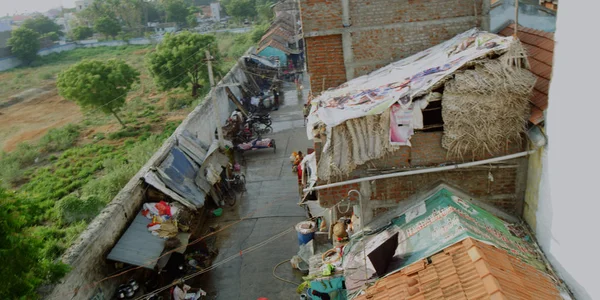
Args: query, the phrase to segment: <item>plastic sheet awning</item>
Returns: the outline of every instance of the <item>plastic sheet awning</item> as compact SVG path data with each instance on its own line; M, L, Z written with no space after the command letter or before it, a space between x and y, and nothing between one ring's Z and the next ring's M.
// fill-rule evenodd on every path
M154 269L158 259L165 247L165 240L159 237L153 235L148 231L147 226L150 220L143 216L140 211L136 216L132 223L119 240L108 255L106 259L126 263L131 265L140 266L150 269Z
M180 147L174 145L164 160L157 168L157 172L156 173L166 187L173 191L193 204L195 208L199 208L203 206L205 201L206 193L199 188L195 182L196 177L200 168L195 162L182 151Z
M244 56L245 59L251 60L259 64L261 64L267 67L273 68L277 70L278 66L275 62L273 62L266 58L261 56L251 54L249 55Z
M143 177L146 183L157 189L173 199L183 204L190 209L194 209L201 208L204 204L206 195L211 193L213 183L206 178L207 170L213 170L219 176L222 166L226 166L229 161L227 157L218 151L219 147L216 141L210 144L203 143L198 138L187 131L184 131L177 136L177 144L172 147L162 162L157 166L148 171Z

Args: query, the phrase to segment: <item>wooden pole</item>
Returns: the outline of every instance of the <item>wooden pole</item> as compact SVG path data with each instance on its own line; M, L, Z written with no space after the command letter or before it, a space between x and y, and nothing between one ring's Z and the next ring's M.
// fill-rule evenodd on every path
M515 24L513 37L517 38L518 24L518 18L519 4L519 0L515 0Z
M213 72L212 67L212 58L210 54L209 50L205 50L208 68L210 85L211 85L211 97L213 101L213 113L215 117L217 127L217 131L219 147L222 148L224 147L223 137L223 133L221 125L219 104L216 95L216 88L214 80Z

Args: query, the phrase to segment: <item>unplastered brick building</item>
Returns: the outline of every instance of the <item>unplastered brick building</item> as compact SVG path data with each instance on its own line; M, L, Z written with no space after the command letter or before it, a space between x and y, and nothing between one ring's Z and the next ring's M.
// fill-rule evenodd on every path
M485 0L458 0L454 1L434 0L425 1L413 0L341 0L337 1L325 0L299 0L300 4L302 25L306 47L306 57L312 93L316 95L324 89L337 86L347 81L428 48L451 38L457 34L474 27L489 30L489 19L490 2Z
M421 49L413 48L413 52L399 55L408 57L376 70L382 60L375 64L351 62L345 59L343 36L347 33L305 37L312 90L336 84L337 88L325 92L314 99L307 129L315 144L317 198L322 207L331 208L346 198L355 206L361 200L366 221L409 198L442 182L454 187L486 204L516 216L522 216L527 183L528 163L527 151L532 148L525 132L541 120L534 118L540 108L530 103L537 73L530 68L526 52L520 42L483 31L469 30L456 35L448 26L439 30L450 36L448 41L430 48L428 43L440 42L434 37L418 46L430 49L414 54ZM422 124L418 126L410 121L406 124L394 123L394 108L405 100L411 113L418 109ZM505 79L491 74L495 68L507 62L508 57L519 58L519 67L509 62L514 73ZM409 140L392 145L393 126L411 126ZM346 82L348 68L352 68L355 76L364 73L356 66L361 65L373 73ZM483 20L472 17L449 18L449 23L469 27L468 21ZM501 159L488 163L458 168L450 167L460 164L483 161L490 159ZM411 175L356 181L364 178L406 172ZM385 51L374 51L372 55L384 55L403 51L400 47ZM381 48L381 45L358 45L351 50L357 54L360 47ZM361 199L347 194L352 190L360 191ZM448 167L450 168L433 172L420 172L427 169ZM319 31L305 23L304 32ZM421 101L428 101L420 110L414 106ZM302 1L324 5L335 5L329 2ZM319 20L325 27L332 20L323 18ZM476 81L489 75L488 83ZM372 29L377 33L388 29ZM323 15L327 10L321 9L318 14ZM408 6L413 2L401 2ZM327 81L334 77L337 82ZM350 33L355 37L359 31Z

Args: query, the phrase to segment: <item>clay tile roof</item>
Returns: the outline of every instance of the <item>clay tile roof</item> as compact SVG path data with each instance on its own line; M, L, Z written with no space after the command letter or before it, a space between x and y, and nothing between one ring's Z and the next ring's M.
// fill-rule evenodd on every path
M285 41L292 42L293 38L293 33L283 28L280 24L276 24L276 25L271 27L262 37L258 44L260 44L265 40L273 36L276 36Z
M559 291L553 281L548 275L500 249L473 239L468 238L447 248L431 257L431 264L423 266L423 260L405 268L401 271L379 280L375 285L368 288L364 294L356 298L356 300L390 299L562 299Z
M534 124L538 124L543 121L543 111L548 107L548 89L552 73L554 42L554 34L520 26L519 25L517 35L518 37L528 51L531 70L538 77L531 100L532 104L531 114L529 120ZM498 33L500 36L512 36L514 32L515 24L510 24Z

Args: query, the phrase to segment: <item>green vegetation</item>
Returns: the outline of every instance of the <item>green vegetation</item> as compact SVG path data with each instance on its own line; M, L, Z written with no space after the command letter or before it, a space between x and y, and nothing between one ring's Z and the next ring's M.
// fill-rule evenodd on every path
M109 17L104 16L98 19L95 23L94 28L96 32L103 34L106 36L110 36L114 39L115 36L121 31L121 27L117 21Z
M83 48L36 58L29 66L1 73L0 97L7 98L24 90L42 86L51 88L56 78L60 89L60 72L70 67L79 72L69 75L84 78L92 75L78 66L85 65L81 61L91 59L106 61L117 57L125 62L115 69L121 70L129 68L139 74L139 82L129 84L120 79L119 95L129 91L127 98L118 98L121 120L127 127L114 131L116 122L112 117L97 113L97 109L84 112L84 120L78 124L51 130L37 142L21 143L10 153L0 152L0 203L3 208L0 216L0 258L8 262L0 266L1 274L9 274L0 288L0 299L37 299L36 288L61 278L69 269L57 260L93 219L131 179L178 126L181 121L165 121L182 117L200 102L209 89L204 49L209 49L215 58L214 71L217 76L222 76L226 69L221 67L222 61L230 66L266 31L266 26L258 26L254 31L243 34L219 34L218 39L213 36L183 33L154 49L148 46ZM128 21L135 20L135 16L122 18L118 7L113 5L111 18L118 19L124 31L129 28ZM154 6L157 2L115 0L97 3L102 6L124 3ZM164 12L157 11L157 17L164 21ZM137 77L128 69L126 78ZM87 86L98 87L96 83L89 81ZM149 9L149 20L154 17ZM74 83L69 86L74 89L78 84ZM129 6L120 7L126 12Z
M70 38L74 40L83 40L88 38L92 36L94 32L92 28L85 26L78 26L71 31L71 35Z
M21 27L23 27L34 31L41 35L52 33L56 33L58 35L64 34L60 30L60 26L54 22L54 21L47 17L42 15L38 15L34 17L24 21Z
M149 126L140 127L132 137L120 145L104 144L100 141L70 148L58 155L43 153L49 149L74 142L74 132L79 129L69 126L49 133L36 144L22 144L16 151L0 156L0 165L5 166L15 161L28 179L15 192L9 192L4 188L0 187L0 249L0 257L4 262L0 267L0 271L6 275L0 289L0 298L4 299L25 298L30 299L37 298L35 288L41 284L54 282L62 277L68 270L68 266L55 262L101 210L135 174L177 127L178 122L168 122L161 132L152 132ZM16 185L2 181L4 186L11 188ZM62 145L56 141L66 141Z
M133 84L139 81L139 72L130 66L122 60L111 59L107 61L93 60L85 60L72 66L58 75L57 85L60 95L69 100L77 102L81 107L99 109L105 113L114 115L121 125L126 126L116 113L124 106L127 93L131 90Z
M198 91L203 85L208 83L208 70L204 63L201 63L206 60L205 50L210 50L212 56L215 58L213 62L213 71L216 73L219 69L219 56L215 36L197 34L185 31L175 35L171 34L167 34L162 42L156 46L156 50L148 55L147 60L147 66L158 87L163 90L167 90L179 87L186 87L191 84L191 94L194 99L198 96Z
M60 263L55 263L52 259L42 256L48 252L44 245L46 238L38 239L40 231L36 228L27 228L29 221L25 206L30 201L26 198L8 192L0 187L0 221L0 258L3 262L0 266L0 272L3 276L3 283L0 287L0 299L13 299L17 298L28 299L38 298L34 289L43 282L53 282L65 275L69 267ZM56 232L46 232L45 237L56 236ZM71 230L71 235L65 234L67 238L71 238L73 230Z
M221 53L223 57L223 64L221 69L226 70L232 67L236 63L237 59L243 55L251 46L255 46L260 40L264 34L268 29L271 24L265 23L260 25L255 26L252 31L246 33L240 34L225 32L217 34L217 39L219 42L219 53Z
M40 41L39 43L40 34L30 29L23 27L21 27L11 32L11 36L6 43L11 47L11 52L17 57L26 63L31 63L37 57L37 53L40 48Z
M244 19L248 19L255 20L259 22L265 22L269 20L273 17L272 12L270 6L276 2L271 0L222 0L221 3L225 9L228 15L234 18L239 21Z

